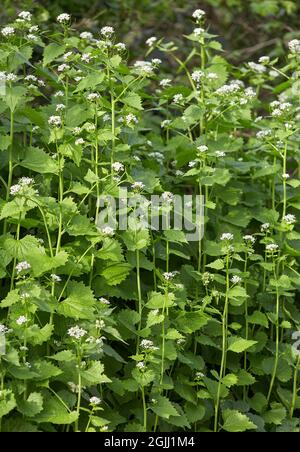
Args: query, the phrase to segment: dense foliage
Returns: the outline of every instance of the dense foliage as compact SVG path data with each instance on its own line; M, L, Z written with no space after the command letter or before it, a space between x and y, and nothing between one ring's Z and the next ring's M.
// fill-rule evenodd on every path
M32 15L25 11L2 27L0 46L0 258L1 297L0 308L0 415L2 431L230 431L299 431L300 398L298 394L300 356L297 352L300 312L298 307L300 239L297 223L300 205L299 148L300 41L294 39L286 44L283 64L263 54L260 60L233 67L224 57L220 40L209 31L203 10L195 10L180 48L162 37L147 39L140 60L129 63L128 49L111 26L104 26L94 35L87 28L76 31L68 14L60 14L52 25L39 27ZM97 198L103 194L118 198L120 186L128 189L129 196L160 194L164 202L159 214L173 210L175 194L205 195L205 230L203 240L188 242L186 232L172 229L157 231L145 228L137 206L123 207L132 218L126 231L111 227L97 228L100 208ZM192 50L182 58L185 47ZM265 2L286 5L292 2Z

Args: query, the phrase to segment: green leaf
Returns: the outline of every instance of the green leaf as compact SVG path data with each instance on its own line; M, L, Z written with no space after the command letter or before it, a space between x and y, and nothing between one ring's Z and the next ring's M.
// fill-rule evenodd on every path
M131 270L131 265L127 263L123 262L125 263L117 263L109 265L103 270L102 270L101 274L105 279L108 285L113 286L115 286L119 284L127 278Z
M223 260L222 259L219 259L215 260L215 261L211 263L206 265L206 267L211 268L217 270L221 270L223 269L225 265Z
M56 44L57 43L52 43L48 45L44 48L43 65L44 67L48 65L55 59L64 53L65 49L65 46Z
M222 415L223 415L224 424L223 425L223 429L228 432L244 432L247 430L253 430L257 429L257 426L245 415L236 410L232 410L228 409L223 411Z
M252 315L248 317L248 319L249 323L254 324L260 325L266 328L268 328L268 320L266 316L266 315L259 311L255 311Z
M78 92L89 89L93 89L103 82L105 76L104 72L100 72L98 73L94 73L89 75L80 81L75 91L76 92Z
M156 402L151 404L150 408L154 413L160 417L167 419L169 419L171 415L172 416L178 416L180 415L175 408L168 398L163 396L156 396L155 398Z
M92 361L88 369L84 371L81 372L83 386L93 386L104 383L110 383L111 381L104 373L104 365L98 361Z
M40 413L43 409L43 397L41 393L33 392L29 395L29 396L26 401L22 400L21 399L18 403L18 409L24 416L33 417Z
M0 406L0 419L4 416L5 416L13 410L16 406L16 402L15 397L12 391L10 390L5 390L1 391Z
M258 341L248 340L238 337L231 337L228 342L229 344L228 351L231 351L235 353L241 353L250 348L254 345L258 343L256 342Z
M134 92L130 93L126 96L121 99L124 104L134 108L138 110L143 110L142 104L142 100L140 96L136 93L132 93Z
M25 158L20 163L21 166L41 174L58 174L58 165L56 161L52 159L50 155L46 154L41 148L28 147L25 153Z
M44 408L42 412L35 416L35 422L40 423L51 423L57 425L64 425L64 424L68 425L74 423L78 419L78 415L76 411L69 411L66 407L61 401L54 397L51 397L44 402Z
M87 287L82 283L71 281L68 286L67 291L68 291L68 295L66 299L58 305L57 312L62 315L66 317L70 317L76 319L94 319L94 310L96 301L93 294L92 290L88 287Z

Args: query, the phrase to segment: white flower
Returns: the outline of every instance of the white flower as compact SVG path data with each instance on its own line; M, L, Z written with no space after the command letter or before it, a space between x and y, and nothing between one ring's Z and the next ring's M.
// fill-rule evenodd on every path
M216 151L216 154L215 152L216 157L221 158L226 156L226 153L223 151Z
M70 69L70 66L68 64L62 63L64 64L59 65L57 69L59 71L57 72L62 72L66 71Z
M197 9L193 12L192 17L197 20L195 21L199 21L201 20L205 17L206 13L204 10L200 9Z
M63 104L57 104L56 109L57 112L61 112L61 111L65 110L66 106Z
M270 137L272 134L272 130L270 129L266 129L259 131L256 135L256 137L259 139L264 139Z
M1 324L0 325L0 335L3 334L5 334L9 332L9 330L5 325Z
M125 117L125 122L127 125L131 125L136 124L138 123L138 119L137 118L134 114L130 113Z
M30 12L26 11L21 11L23 12L19 13L18 17L23 20L26 21L30 22L32 19L32 14Z
M26 261L24 261L19 263L18 263L15 268L17 272L17 274L19 274L24 271L30 270L31 269L31 265Z
M141 361L137 363L136 366L138 369L144 369L145 368L145 364L144 361Z
M151 62L145 61L137 61L134 65L134 69L139 73L140 73L143 75L149 75L149 76L153 75L153 66Z
M188 163L188 165L190 168L194 168L197 164L198 162L195 160L191 161Z
M267 69L264 65L253 62L249 62L248 64L250 68L251 69L255 72L262 74L266 72L267 70Z
M69 328L67 333L70 337L74 337L74 338L79 340L87 334L87 331L83 329L76 325L76 326Z
M295 215L289 214L288 214L283 217L283 221L289 225L292 225L296 223L296 219Z
M161 87L165 88L170 86L171 84L171 79L162 79L159 84Z
M10 73L6 75L6 80L10 82L13 82L17 80L17 76L15 74L11 73Z
M144 183L140 181L135 181L137 182L134 182L131 186L133 190L143 190L145 187Z
M14 35L15 31L15 29L13 27L9 26L2 28L1 33L4 37L8 37Z
M197 27L199 28L195 28L193 31L193 34L197 35L195 36L199 36L203 35L204 32L205 34L205 29L204 29L200 27Z
M99 99L100 97L99 93L91 93L87 96L87 100L91 102L93 102Z
M102 329L105 327L105 322L102 320L96 320L96 327Z
M234 284L238 284L242 282L242 278L236 275L235 275L231 278L231 282Z
M162 60L157 58L155 58L151 60L152 65L157 66L161 64L162 64Z
M286 173L282 175L282 178L286 180L288 180L290 177L291 176L287 173Z
M265 65L270 63L270 57L268 56L263 56L259 58L259 62L260 64L264 64Z
M95 396L94 396L92 397L91 397L89 401L91 405L95 405L96 406L100 404L101 404L102 400L99 398Z
M80 146L85 144L85 140L83 138L79 138L75 141L75 145Z
M256 240L254 236L250 235L246 235L242 238L247 242L251 242L253 245L256 241Z
M207 79L210 80L216 80L220 77L215 73L213 72L209 72L207 75Z
M262 224L261 228L261 232L265 232L269 230L270 226L270 223L266 223Z
M184 96L181 94L176 94L173 98L173 103L178 104L182 103L184 99Z
M90 53L84 53L83 55L82 53L81 59L83 62L88 63L90 62L92 57Z
M83 39L88 40L92 40L93 38L93 34L90 32L83 32L80 34L80 38Z
M146 44L148 47L152 47L157 41L157 38L155 37L151 37L146 40Z
M26 81L33 82L37 82L37 77L33 75L28 75L23 79Z
M266 245L266 250L272 253L276 252L279 248L279 246L277 244L273 243Z
M62 125L62 120L60 116L50 116L49 120L48 118L48 123L50 126L59 127Z
M171 125L171 122L173 121L169 120L165 120L161 122L161 128L166 128Z
M35 25L36 26L32 26L29 28L29 32L31 33L35 33L39 31L39 27Z
M288 46L292 54L296 54L300 53L300 40L296 39L294 39L288 43Z
M106 26L102 28L100 32L101 32L102 36L104 36L106 38L110 38L114 33L114 28L110 26Z
M112 169L116 172L123 172L124 170L125 169L123 164L119 162L114 162L112 165Z
M208 151L208 147L205 145L201 145L197 147L197 149L200 153L204 153Z
M162 193L161 197L163 202L167 203L168 204L172 204L174 201L174 194L170 192L166 191L163 193Z
M64 92L60 90L61 91L57 91L54 95L54 97L64 97L65 96Z
M126 44L121 42L120 42L115 45L115 46L117 50L121 52L126 51Z
M114 236L115 232L113 228L109 226L103 227L101 231L103 235L107 237L111 237Z
M19 193L22 188L23 187L19 184L18 184L11 186L10 190L10 194L13 196L14 196Z
M108 301L106 298L102 297L100 299L99 297L99 302L105 305L110 305L109 299Z
M66 13L63 13L59 15L56 20L57 20L58 23L66 23L70 21L71 17L70 15Z
M140 344L140 347L144 349L145 350L150 350L155 351L153 350L158 350L159 348L154 346L153 341L145 339L143 339Z
M220 238L221 241L230 241L234 240L234 235L231 233L223 233Z
M61 277L55 274L51 274L50 276L53 282L57 282L57 283L62 281Z
M166 281L169 281L175 278L175 276L179 273L176 271L172 271L174 272L165 272L164 271L163 276Z
M204 76L205 75L203 71L199 70L198 71L194 71L191 76L194 82L195 81L198 85L201 81L201 80Z
M86 130L89 132L93 132L97 129L96 128L95 124L89 123L87 123L86 126Z
M27 318L24 316L20 316L16 321L17 324L21 326L22 325L26 323L27 322Z

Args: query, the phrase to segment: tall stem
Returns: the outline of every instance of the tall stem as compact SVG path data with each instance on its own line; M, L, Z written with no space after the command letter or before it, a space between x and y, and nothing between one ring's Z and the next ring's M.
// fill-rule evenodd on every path
M13 175L13 156L14 136L14 113L15 112L11 111L10 116L10 142L9 151L8 172L8 178L6 194L6 201L8 202L10 194L10 190L12 185ZM7 219L4 220L3 232L4 236L7 232Z
M273 387L275 382L279 359L279 350L280 336L279 319L280 301L280 297L278 284L277 273L277 268L275 263L273 259L274 269L274 276L276 283L276 328L275 333L276 337L275 342L276 340L275 351L275 359L273 371L267 398L268 403L270 402L270 398L272 394Z

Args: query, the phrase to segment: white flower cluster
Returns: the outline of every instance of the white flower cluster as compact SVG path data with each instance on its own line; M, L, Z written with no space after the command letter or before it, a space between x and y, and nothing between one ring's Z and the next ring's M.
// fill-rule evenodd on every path
M92 397L91 397L89 401L91 405L97 406L101 404L102 400L99 398L95 396L94 396Z
M293 40L288 43L288 45L289 49L292 54L300 54L300 40L296 39Z
M5 325L1 324L0 325L0 334L6 334L10 331Z
M153 36L153 37L148 38L146 41L146 45L149 47L153 47L157 41L157 38Z
M205 17L206 13L204 10L200 9L196 9L193 13L192 16L196 21L200 21L201 20Z
M99 301L100 303L104 305L110 305L110 304L109 300L105 299L107 298L101 297L100 296Z
M284 222L289 225L294 225L296 223L296 219L295 215L289 214L288 214L284 216L283 219Z
M13 196L17 195L18 194L22 194L24 187L27 187L33 184L34 182L34 180L32 178L24 177L18 181L18 184L11 186L10 190L10 194Z
M234 80L227 84L226 84L216 90L216 94L223 97L231 96L231 95L239 93L244 87L244 83L238 80Z
M136 191L140 191L144 189L145 188L145 184L144 183L140 181L135 181L137 182L134 182L131 186L132 189Z
M260 140L263 140L270 137L272 134L272 130L270 129L265 129L260 131L256 134L256 138Z
M236 275L234 275L233 277L232 275L231 282L234 284L238 284L242 282L242 278L240 276Z
M266 223L262 224L261 228L261 232L265 233L266 232L270 229L270 223Z
M116 172L123 172L124 170L125 169L123 164L119 162L114 162L112 165L112 169Z
M17 325L21 326L22 325L26 323L27 323L27 319L26 317L22 315L22 316L19 317L16 321Z
M104 26L106 27L102 27L100 32L102 36L104 36L106 38L111 38L114 33L114 28L110 26Z
M93 38L93 34L90 32L84 31L86 32L82 32L80 35L80 38L86 40L92 40Z
M18 16L20 20L31 22L32 18L32 14L30 12L26 11L21 11L23 12L20 12Z
M69 22L71 18L70 14L64 13L63 13L58 16L57 17L57 22L63 24L67 23Z
M102 227L101 233L106 237L113 237L115 233L114 229L112 227L108 226L107 226L103 228Z
M292 104L288 102L273 101L270 106L272 110L272 116L275 117L280 117L282 116L292 108Z
M81 328L77 325L76 326L69 328L67 334L71 337L76 339L79 340L87 334L87 331Z
M136 61L134 64L134 70L141 75L148 76L152 76L154 73L154 68L152 62L146 61Z
M87 100L90 102L94 102L98 100L99 98L100 100L100 96L99 93L91 93L87 96Z
M15 34L15 30L14 28L10 26L5 26L7 27L2 28L1 33L4 37L9 37L14 35Z
M166 78L168 79L162 79L159 83L159 84L162 88L166 88L170 86L172 81L173 80Z
M52 115L54 116L50 116L49 120L48 118L48 123L50 126L57 127L57 128L61 126L62 124L62 120L60 116L58 116Z
M246 235L242 238L247 242L248 242L252 244L255 244L256 240L254 236L252 235Z
M254 62L249 62L248 65L250 68L250 69L259 74L262 74L266 72L267 70L267 69L263 64L259 64Z
M164 192L163 192L161 196L163 202L167 204L172 204L174 201L174 194L168 191Z
M143 339L140 344L140 347L145 350L147 350L154 351L159 349L158 347L154 346L154 345L153 341L145 339Z
M277 244L273 243L266 245L266 251L273 253L276 253L274 252L278 251L279 247Z
M53 282L57 283L62 281L61 277L55 274L51 274L50 277L51 278Z
M231 233L223 233L220 238L221 241L233 241L234 239L234 235Z
M184 101L184 96L181 94L177 94L175 95L174 95L173 99L173 103L178 104L182 104Z
M198 84L200 84L201 80L205 75L203 71L199 70L198 71L194 71L191 76L193 81L194 81Z
M23 272L24 271L30 270L31 268L31 266L29 262L25 261L18 263L15 268L17 272L17 274L19 274Z
M176 271L172 271L174 272L167 272L163 273L163 276L166 281L169 281L175 278L175 276L179 273Z

